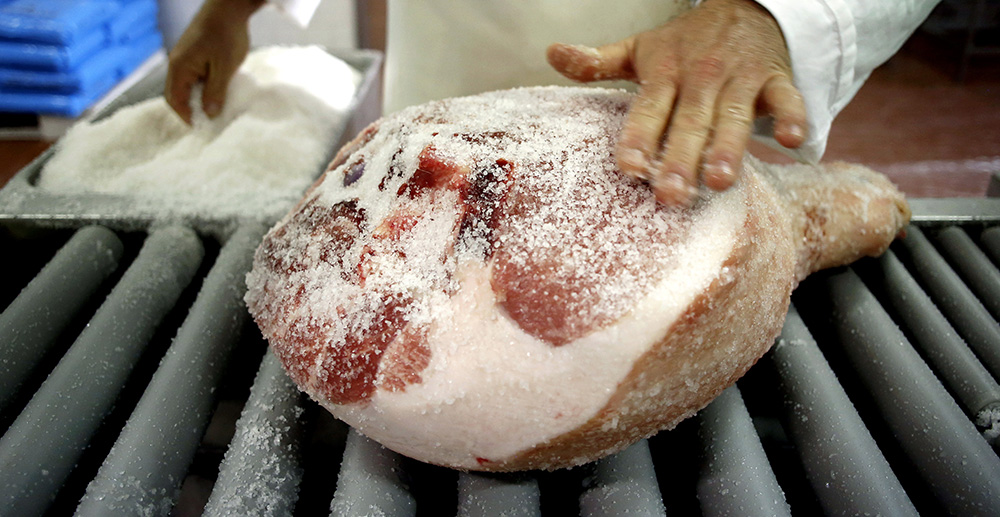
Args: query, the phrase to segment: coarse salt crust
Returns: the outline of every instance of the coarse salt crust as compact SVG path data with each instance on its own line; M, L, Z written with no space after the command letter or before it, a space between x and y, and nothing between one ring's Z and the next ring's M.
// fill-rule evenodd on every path
M263 240L248 278L247 305L271 346L297 384L332 413L389 448L423 461L470 470L551 469L581 464L613 452L690 416L743 374L768 349L780 329L792 289L807 273L882 252L909 217L904 200L888 181L868 169L839 165L822 168L774 168L747 156L742 179L724 193L702 191L692 210L658 205L648 185L619 173L612 153L632 96L622 91L584 88L541 87L500 91L430 103L398 112L373 124L338 154L324 176Z
M666 332L671 321L719 274L744 211L740 189L705 197L703 204L729 204L733 210L709 210L704 218L658 205L647 187L618 173L611 151L630 97L626 92L578 88L533 88L485 94L406 110L379 122L375 134L312 190L305 200L326 207L354 200L370 222L346 253L347 266L329 265L311 229L295 227L290 214L277 226L287 232L301 231L283 252L295 252L307 265L279 282L254 272L248 277L250 306L261 314L258 319L284 318L290 328L303 321L322 322L320 336L334 345L376 317L384 291L405 292L415 297L405 321L426 327L431 361L421 373L421 382L400 391L379 390L362 405L325 404L334 414L392 448L431 461L453 464L456 457L465 457L464 466L475 467L477 456L499 459L579 425L601 408L630 369L632 363ZM597 294L560 300L609 324L558 348L529 334L501 313L489 280L496 265L478 259L482 244L474 238L453 245L457 214L455 196L446 192L402 202L396 194L411 176L392 177L385 171L417 169L420 152L430 146L454 162L477 167L507 157L512 163L516 183L538 195L531 212L508 220L499 238L518 242L512 263L548 252L568 276L584 276L581 285ZM393 245L399 253L378 254L377 272L367 277L364 289L343 277L343 271L356 268L365 248L382 246L369 229L400 211L424 215L411 233ZM622 263L644 264L624 274L609 274L603 262L609 255ZM280 299L298 298L293 308L271 306L258 300L265 290ZM330 376L317 356L306 391ZM349 186L340 181L360 159L365 173ZM495 411L510 415L500 422L480 418ZM443 251L454 245L454 254L442 260ZM447 445L435 438L451 433ZM325 399L314 389L314 399Z
M211 120L200 110L199 88L193 94L193 126L185 125L161 96L120 109L106 119L76 124L56 145L56 152L41 171L37 186L48 191L67 194L104 193L135 199L134 210L154 217L193 216L208 219L239 217L273 221L287 211L300 197L329 157L330 143L341 126L361 77L358 71L318 47L265 47L252 51L231 82L222 112Z
M714 217L699 219L690 230L691 240L685 245L699 252L685 253L656 286L616 323L577 340L570 345L556 348L525 333L510 320L497 314L494 292L484 281L489 274L471 268L458 274L460 289L450 301L450 319L433 323L429 344L434 352L423 382L400 392L377 391L370 404L343 408L327 406L333 413L390 448L407 455L421 457L425 461L465 468L478 468L477 457L499 461L573 429L597 415L641 356L660 340L691 301L724 271L722 265L732 248L736 229L746 212L735 189L712 201L731 204L737 209L713 211ZM484 419L483 414L503 414L504 418ZM448 435L447 444L438 438ZM456 465L456 457L465 459Z

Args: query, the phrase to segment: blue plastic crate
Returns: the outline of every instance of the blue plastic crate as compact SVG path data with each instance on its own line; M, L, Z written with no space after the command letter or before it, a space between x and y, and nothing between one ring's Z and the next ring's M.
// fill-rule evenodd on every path
M24 91L35 92L62 93L71 93L89 89L92 85L100 82L106 77L115 73L119 64L107 59L99 59L112 49L95 54L95 59L90 60L72 73L55 71L46 71L0 68L0 96L4 93Z
M88 27L88 32L75 32L71 42L65 43L54 43L50 41L30 41L22 39L8 39L0 38L0 66L11 68L27 68L39 70L62 71L74 70L100 50L119 44L141 38L153 31L157 30L157 5L155 0L137 0L124 4L109 2L117 7L111 17L101 19L98 23L79 24L75 27ZM77 3L85 4L86 0L76 0ZM26 0L15 0L16 4ZM110 3L105 0L99 3L106 4Z
M134 38L130 41L98 52L76 69L70 72L33 70L27 69L0 68L0 92L31 90L42 90L54 93L70 93L89 89L103 78L110 75L120 78L127 74L137 63L136 59L143 59L162 45L162 39L157 31L150 30L145 34Z
M69 45L97 30L102 30L123 7L123 3L113 0L15 0L0 7L0 38L51 44Z
M8 41L0 41L0 66L22 68L59 71L69 71L74 69L94 54L109 45L106 34L102 31L97 31L80 38L71 46Z
M137 68L147 58L162 47L162 38L158 32L152 32L144 37L131 42L102 50L80 68L81 74L50 73L26 70L0 70L0 111L40 113L73 117L78 116L122 79Z

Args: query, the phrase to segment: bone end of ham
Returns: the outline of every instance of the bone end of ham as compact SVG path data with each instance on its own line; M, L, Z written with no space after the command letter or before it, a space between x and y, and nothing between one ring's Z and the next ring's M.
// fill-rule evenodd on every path
M632 96L616 90L548 87L510 90L440 101L408 109L376 122L345 147L295 209L273 228L257 251L246 300L257 323L296 384L336 416L392 450L429 463L468 470L502 471L563 468L592 461L676 424L699 410L746 372L770 347L781 328L794 285L811 272L883 252L910 218L901 194L881 175L857 165L773 166L747 156L738 186L721 193L705 192L692 210L658 205L647 185L619 173L612 152Z

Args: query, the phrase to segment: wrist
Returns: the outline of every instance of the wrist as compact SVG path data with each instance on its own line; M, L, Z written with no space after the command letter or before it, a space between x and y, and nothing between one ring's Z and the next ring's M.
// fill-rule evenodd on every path
M770 12L755 0L703 0L702 5L708 5L727 4L731 7L758 12L771 18Z
M266 0L207 0L205 4L205 9L230 21L244 23L259 9L266 4Z
M701 5L721 10L737 17L752 26L775 35L781 39L782 47L786 46L783 32L781 27L769 9L756 0L704 0Z

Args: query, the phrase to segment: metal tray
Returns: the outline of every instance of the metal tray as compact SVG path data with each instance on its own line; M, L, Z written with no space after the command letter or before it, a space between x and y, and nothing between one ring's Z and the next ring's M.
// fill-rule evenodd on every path
M72 195L50 192L36 186L38 177L46 162L57 152L58 145L54 145L16 174L0 192L0 226L59 227L80 227L90 224L100 224L113 229L128 231L142 230L161 222L179 223L192 227L201 233L218 237L229 234L240 223L237 217L214 217L201 214L180 214L172 216L169 221L160 221L158 216L143 208L140 201L128 196L97 193L77 194ZM338 50L328 52L362 73L362 79L349 106L336 140L331 142L327 158L331 158L339 148L381 115L381 66L383 58L381 52L369 50ZM99 120L112 114L119 109L159 95L163 92L167 70L167 63L163 63L96 114L93 120ZM319 176L323 171L317 170L315 176Z

